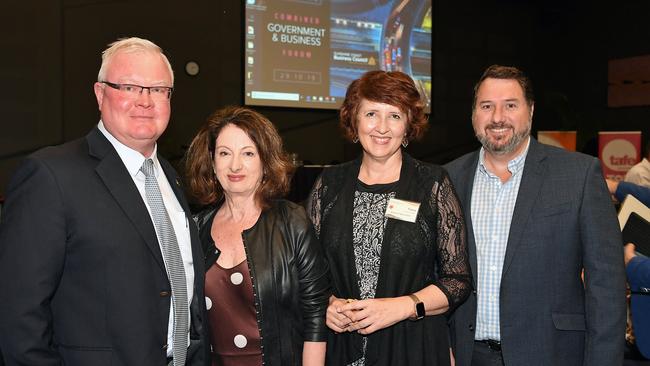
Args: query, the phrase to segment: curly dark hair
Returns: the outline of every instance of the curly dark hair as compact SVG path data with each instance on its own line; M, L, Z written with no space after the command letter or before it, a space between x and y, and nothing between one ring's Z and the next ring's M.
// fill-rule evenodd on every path
M216 111L208 117L207 121L194 138L186 154L185 167L189 192L198 203L204 205L214 204L222 198L224 194L223 190L214 173L214 157L216 140L223 128L228 125L233 125L243 130L254 143L258 151L262 164L264 175L262 182L256 193L256 201L263 208L268 208L270 200L284 196L289 191L291 176L294 168L283 148L282 140L273 124L265 116L251 109L237 106L230 106Z
M425 104L420 95L413 80L406 74L398 71L390 72L377 70L364 73L362 77L352 82L347 89L346 96L340 111L340 125L346 138L351 141L358 136L357 128L359 107L363 99L374 102L383 103L397 107L403 112L407 114L406 136L407 140L416 140L421 138L428 127L427 118L424 110Z

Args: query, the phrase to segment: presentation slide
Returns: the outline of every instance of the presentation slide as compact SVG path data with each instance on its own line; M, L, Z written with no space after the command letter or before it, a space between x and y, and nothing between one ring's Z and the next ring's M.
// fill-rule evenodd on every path
M244 40L245 100L246 105L338 109L343 101L348 85L368 70L402 71L410 75L416 83L429 111L431 98L432 0L246 0Z

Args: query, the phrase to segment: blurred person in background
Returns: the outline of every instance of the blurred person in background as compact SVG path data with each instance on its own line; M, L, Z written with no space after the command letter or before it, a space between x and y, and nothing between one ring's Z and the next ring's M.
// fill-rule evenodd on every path
M645 142L644 151L643 149L644 154L642 160L631 168L626 174L623 181L635 184L650 188L650 161L647 159L650 158L650 140Z
M635 343L639 351L645 358L650 359L650 258L636 253L636 247L632 242L625 245L624 254L627 277L631 292L631 314L635 338Z

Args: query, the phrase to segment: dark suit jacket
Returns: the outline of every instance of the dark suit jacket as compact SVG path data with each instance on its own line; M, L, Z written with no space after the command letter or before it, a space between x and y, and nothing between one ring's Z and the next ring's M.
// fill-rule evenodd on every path
M118 154L108 140L95 128L84 138L56 147L45 148L28 157L15 174L9 187L0 228L0 313L0 345L7 365L126 366L160 366L166 364L166 349L171 290L153 224L143 200ZM204 276L202 255L197 232L173 168L166 160L160 159L164 172L187 215L191 233L195 278L192 308L191 346L188 350L188 365L204 365L208 363L204 322L206 318L203 291Z
M626 316L625 299L625 278L621 237L614 207L609 196L598 160L592 157L540 144L531 138L530 144L511 224L501 280L500 299L500 327L503 356L506 366L563 365L613 366L622 364ZM479 153L475 151L452 162L446 166L462 203L468 228L468 246L473 273L477 273L476 244L472 228L471 197ZM457 366L469 366L473 350L477 300L475 291L465 303L458 308L451 318L452 340ZM583 267L585 279L584 286L580 276Z

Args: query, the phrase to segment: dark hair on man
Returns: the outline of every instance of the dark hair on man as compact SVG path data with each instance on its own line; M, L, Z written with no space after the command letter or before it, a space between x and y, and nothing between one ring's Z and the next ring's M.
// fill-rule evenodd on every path
M529 106L534 106L534 94L531 80L528 77L525 73L516 67L497 65L490 65L484 72L474 87L474 92L472 108L476 107L478 89L484 80L489 78L498 79L509 79L517 81L523 90L526 101Z
M407 74L398 71L390 72L378 70L367 72L350 84L347 90L345 99L340 110L340 125L346 138L352 142L358 135L357 125L359 109L362 99L394 106L407 115L406 136L408 140L420 139L428 127L427 118L424 112L425 103L421 98L414 82Z
M263 173L262 182L256 193L256 199L261 208L268 208L270 200L284 196L289 191L291 175L294 168L283 148L282 140L273 124L263 115L248 108L231 106L215 111L208 119L193 140L186 154L186 170L189 192L199 204L206 205L217 203L223 196L224 192L214 173L214 157L216 140L223 128L229 125L233 125L243 130L255 144L262 163Z

